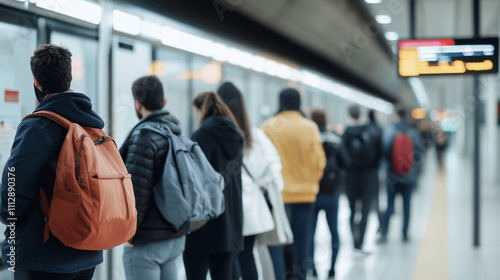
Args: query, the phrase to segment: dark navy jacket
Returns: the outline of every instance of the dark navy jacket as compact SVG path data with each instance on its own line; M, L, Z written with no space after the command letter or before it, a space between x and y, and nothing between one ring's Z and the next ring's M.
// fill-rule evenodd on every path
M2 258L5 265L12 266L6 262L11 258L6 255L11 252L10 247L15 246L15 270L30 270L63 273L73 272L93 267L103 261L102 251L83 251L64 246L61 242L51 235L45 244L43 241L45 218L39 203L36 199L39 194L39 188L43 188L50 203L52 196L59 153L67 131L61 126L46 118L37 117L27 119L20 124L15 137L11 156L7 162L3 171L2 182L0 188L0 220L6 224L10 224L9 218L17 218L15 225L15 240L14 244L9 244L10 236L9 227L5 232L5 239L2 249ZM71 121L86 127L103 128L104 122L92 109L91 101L85 94L70 92L64 92L50 97L42 102L34 111L49 110L59 114ZM9 167L15 168L9 178L15 178L15 210L10 214L8 207L8 197Z

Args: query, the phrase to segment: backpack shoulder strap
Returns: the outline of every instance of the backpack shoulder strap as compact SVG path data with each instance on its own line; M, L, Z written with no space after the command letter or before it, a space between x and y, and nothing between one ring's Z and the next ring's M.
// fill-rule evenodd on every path
M36 117L44 117L49 119L55 122L63 127L67 130L69 130L72 124L70 121L58 114L51 111L43 110L44 111L39 111L24 117L22 121L23 121L29 118ZM46 196L45 192L41 186L40 188L40 192L37 200L39 200L42 211L46 218L44 229L44 242L48 241L49 235L49 228L48 223L50 210L49 212L49 203Z
M136 127L134 130L137 129L146 129L156 133L169 139L169 138L173 136L173 133L169 127L164 125L163 126L155 123L146 122Z
M72 123L68 120L60 115L51 111L43 110L44 111L39 111L24 117L22 121L32 117L44 117L49 119L64 127L67 131L71 127Z
M242 164L243 169L246 171L247 175L249 175L249 176L254 183L256 183L256 181L254 177L252 175L248 169L245 164Z

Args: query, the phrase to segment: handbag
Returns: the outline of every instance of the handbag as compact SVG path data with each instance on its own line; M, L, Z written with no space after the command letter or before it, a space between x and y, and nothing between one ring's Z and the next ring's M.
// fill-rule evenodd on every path
M268 246L280 246L289 245L293 243L293 234L291 230L289 222L285 211L283 202L281 197L281 193L273 186L269 190L269 191L265 188L261 187L265 200L270 210L275 225L275 229L271 231L260 234L257 238L258 238L260 244L264 244ZM256 181L247 168L243 163L243 167L251 179L256 183ZM272 201L277 202L274 208Z
M265 188L261 187L260 188L261 190L267 205L272 215L273 211L273 206L271 200L270 200L268 191ZM245 164L242 165L246 172L248 174L252 181L258 185L255 179L249 171Z

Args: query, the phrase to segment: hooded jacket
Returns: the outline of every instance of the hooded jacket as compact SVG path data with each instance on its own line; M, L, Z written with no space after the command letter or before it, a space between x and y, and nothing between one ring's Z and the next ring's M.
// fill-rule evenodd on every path
M44 234L45 218L37 198L42 187L50 204L52 196L59 153L67 132L63 127L44 117L33 117L22 122L19 126L15 137L11 155L7 162L3 171L2 182L0 189L0 220L8 226L12 222L7 218L16 218L15 225L15 233L11 239L10 229L5 231L5 240L2 247L2 258L5 265L11 267L12 263L6 263L10 259L11 246L15 247L15 270L42 271L57 273L68 273L90 268L95 266L102 262L103 258L102 251L89 251L73 249L62 244L58 239L51 235L45 244L43 238ZM104 122L92 109L91 101L85 94L70 92L64 92L45 99L34 111L48 110L57 113L71 121L87 127L104 128ZM8 205L9 191L8 186L9 182L14 186L15 210L9 211Z
M221 116L213 116L206 119L198 130L192 135L192 140L197 142L205 154L208 160L216 171L222 174L225 180L224 199L225 197L225 212L217 218L208 222L204 227L187 236L186 243L186 253L190 254L230 252L235 252L243 250L243 240L242 229L243 225L242 202L242 185L241 178L243 139L240 133L232 122Z
M157 123L169 127L174 134L180 135L181 131L178 120L166 111L157 111L143 118L130 133L120 149L120 153L124 161L128 171L132 176L137 213L137 230L135 235L130 242L137 245L163 240L175 238L182 236L161 214L156 205L154 198L154 193L153 189L162 176L167 154L169 151L169 140L166 138L150 130L144 129L137 129L138 126L147 123Z
M307 119L298 111L284 111L262 124L262 129L266 134L275 146L281 158L282 166L282 171L284 183L283 198L285 204L298 203L314 203L316 200L316 196L319 191L319 183L323 175L324 168L326 164L326 159L322 144L318 127L315 123Z

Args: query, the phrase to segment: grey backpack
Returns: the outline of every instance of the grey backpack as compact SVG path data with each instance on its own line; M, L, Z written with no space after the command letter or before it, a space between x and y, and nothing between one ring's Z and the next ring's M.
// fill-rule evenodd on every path
M148 129L165 137L169 140L169 148L162 176L158 184L154 186L154 198L158 208L163 217L176 228L179 232L188 234L204 226L209 220L214 219L221 215L225 209L225 204L223 191L225 185L223 176L214 170L201 148L197 143L183 136L176 135L171 131L169 127L155 123L148 122L138 128Z

